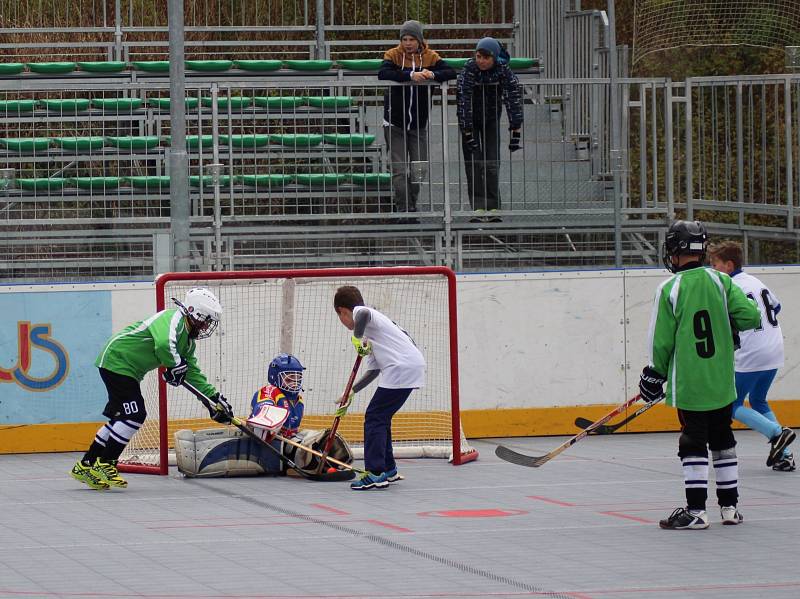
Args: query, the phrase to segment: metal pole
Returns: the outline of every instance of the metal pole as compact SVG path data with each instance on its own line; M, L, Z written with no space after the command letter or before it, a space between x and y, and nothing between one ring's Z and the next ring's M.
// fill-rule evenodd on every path
M316 0L316 41L315 58L320 59L326 59L325 36L325 15L324 0Z
M613 183L614 203L614 244L615 266L618 268L622 266L622 196L620 182L623 173L620 128L620 118L618 102L618 68L615 23L615 0L608 0L609 36L609 48L610 122L611 136L610 157Z
M169 0L168 14L169 30L170 94L170 119L171 141L169 155L171 230L173 258L172 263L174 271L184 272L189 270L190 247L189 239L190 223L190 209L188 189L188 159L186 147L184 42L184 11L183 0Z

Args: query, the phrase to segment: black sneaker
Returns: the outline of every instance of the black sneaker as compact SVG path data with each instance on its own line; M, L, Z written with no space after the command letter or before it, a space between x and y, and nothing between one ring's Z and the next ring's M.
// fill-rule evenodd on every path
M790 472L795 471L796 468L794 459L793 454L789 453L784 455L779 459L772 465L772 470L777 471Z
M668 518L660 521L659 526L664 529L684 530L687 529L705 529L709 527L708 517L705 510L699 511L691 511L685 508L676 508Z
M771 446L768 458L766 464L769 467L773 466L782 456L785 448L795 440L796 434L791 428L783 427L780 433L770 441Z

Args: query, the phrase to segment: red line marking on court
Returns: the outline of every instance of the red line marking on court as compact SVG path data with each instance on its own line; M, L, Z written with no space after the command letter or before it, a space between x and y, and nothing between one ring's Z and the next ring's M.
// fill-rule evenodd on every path
M339 515L350 515L350 513L333 507L322 504L315 503L313 504L309 504L313 507Z
M398 531L399 532L414 532L413 530L395 525L381 521L372 519L367 519L366 521L373 524L386 528Z
M612 516L620 518L627 519L643 523L651 524L653 521L626 514L620 512L610 511L602 511L597 513L604 515Z
M534 499L545 502L566 507L574 507L577 505L575 504L558 500L541 496L526 496L529 498Z
M728 584L688 586L637 588L601 589L596 589L581 591L578 593L586 593L588 597L592 597L596 595L613 594L666 593L671 592L684 594L680 596L687 596L686 593L691 593L693 596L700 592L707 591L716 591L721 590L738 591L754 589L787 588L800 588L800 581L788 581L790 582L772 583ZM559 593L566 594L570 594L570 591L559 591Z
M448 510L421 512L416 514L419 516L428 517L472 518L505 517L510 516L523 515L529 513L529 511L512 509L477 509L475 510Z

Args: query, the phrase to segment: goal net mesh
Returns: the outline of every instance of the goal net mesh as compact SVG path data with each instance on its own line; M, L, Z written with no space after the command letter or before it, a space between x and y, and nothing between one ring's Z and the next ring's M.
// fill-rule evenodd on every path
M458 409L452 392L450 344L451 331L447 276L435 275L372 276L292 278L285 275L280 278L202 279L169 281L164 288L164 307L173 307L172 297L181 300L191 287L208 287L219 299L224 311L214 336L197 342L196 358L207 379L230 401L237 416L248 417L252 395L267 382L267 365L279 351L296 355L306 368L303 380L305 412L302 429L323 429L331 426L337 401L344 390L356 356L350 340L351 333L339 321L332 304L336 288L347 283L358 286L367 304L378 309L408 332L422 352L427 362L426 386L413 392L405 406L393 419L392 434L397 457L450 457L453 446L453 411ZM188 390L160 385L155 371L150 373L141 386L147 405L148 419L123 453L120 464L157 465L160 446L159 393L166 393L166 436L171 449L176 430L210 428L218 425L208 418L208 412ZM354 447L356 455L362 455L364 412L377 384L377 380L358 393L337 431ZM462 455L469 451L458 424Z
M653 52L688 46L721 46L746 45L770 48L797 45L800 41L800 3L796 0L635 0L633 63Z

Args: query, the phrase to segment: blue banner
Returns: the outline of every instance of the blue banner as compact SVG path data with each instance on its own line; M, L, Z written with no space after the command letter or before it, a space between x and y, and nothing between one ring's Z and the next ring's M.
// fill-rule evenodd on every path
M0 425L83 422L102 420L101 412L108 397L93 361L111 334L111 291L83 291L0 294Z

